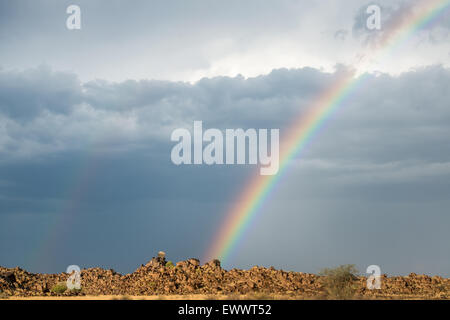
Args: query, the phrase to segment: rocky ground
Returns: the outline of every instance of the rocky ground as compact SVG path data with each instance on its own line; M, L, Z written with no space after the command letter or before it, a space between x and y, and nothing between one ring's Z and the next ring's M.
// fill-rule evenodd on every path
M69 275L65 273L57 274L33 274L19 268L0 268L0 297L7 298L13 296L19 297L36 296L98 296L102 295L115 296L142 296L201 295L208 298L238 295L242 295L255 298L269 298L275 296L298 298L327 298L320 276L312 274L297 272L289 272L256 266L248 270L232 269L228 271L222 268L218 260L211 261L201 266L197 258L179 262L175 265L166 262L165 256L159 256L152 259L132 273L124 275L117 273L113 270L106 270L99 268L89 268L81 271L81 291L67 291L63 293L55 293L52 289L57 283L66 281ZM450 279L434 276L410 274L404 277L400 276L392 277L382 276L382 290L366 290L366 277L358 277L357 283L358 289L355 298L368 299L450 299Z

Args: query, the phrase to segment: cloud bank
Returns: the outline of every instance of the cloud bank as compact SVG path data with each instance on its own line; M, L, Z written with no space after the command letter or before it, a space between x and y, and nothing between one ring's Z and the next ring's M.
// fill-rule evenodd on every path
M174 259L202 255L217 228L226 209L255 170L253 166L174 166L170 159L170 132L179 127L191 128L194 120L202 120L205 127L224 128L280 128L280 141L293 118L303 115L314 100L338 75L339 71L327 72L312 68L274 70L268 74L248 79L241 76L205 78L195 83L147 80L114 82L103 80L82 82L75 74L53 71L47 66L23 71L0 70L0 160L1 234L10 241L0 243L0 260L5 264L19 264L34 271L59 272L72 262L87 266L97 265L118 266L119 271L126 271L144 261L157 249L167 250ZM409 271L448 274L450 261L443 253L450 238L442 228L450 222L447 214L450 166L450 151L448 144L450 113L450 70L440 65L413 70L400 75L374 74L346 101L298 158L293 160L286 176L242 243L232 265L245 267L257 263L314 272L321 267L342 263L356 263L362 267L374 263L381 265L384 272L397 273Z

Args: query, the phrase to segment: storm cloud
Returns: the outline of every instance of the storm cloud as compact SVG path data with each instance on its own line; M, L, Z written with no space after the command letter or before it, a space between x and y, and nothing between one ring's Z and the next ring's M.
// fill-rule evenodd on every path
M203 256L231 207L260 168L250 165L174 165L169 156L174 145L169 136L177 127L192 130L194 121L203 121L203 128L232 129L280 129L281 145L291 125L307 114L316 100L363 57L370 57L379 38L396 30L396 22L421 3L428 5L429 1L379 0L275 1L137 0L132 2L123 0L0 1L0 266L19 266L33 272L62 272L70 265L111 268L128 273L149 259L162 249L172 261ZM377 264L385 274L423 273L450 276L449 236L450 150L450 73L449 10L443 12L391 51L386 59L370 61L357 72L367 74L346 99L338 106L288 166L224 266L248 268L256 264L306 272L342 264L355 263L362 273L368 265ZM367 8L371 3L382 6L381 31L367 31ZM81 7L82 30L66 29L67 7L75 3Z
M81 82L75 74L53 71L48 66L22 71L1 71L0 101L1 155L1 234L9 242L3 242L0 259L5 265L19 264L35 271L58 271L74 261L84 266L112 265L121 271L130 271L158 249L165 249L173 257L201 256L217 229L229 204L257 169L252 166L176 166L170 162L170 132L179 127L192 129L193 120L202 120L205 127L224 128L280 128L280 142L293 119L302 116L321 92L337 79L341 69L328 73L313 68L281 69L254 78L234 77L205 78L195 83L148 80L115 82L104 80ZM449 240L447 233L415 239L419 227L429 229L448 224L447 216L450 167L449 129L450 71L442 66L429 66L395 76L374 73L346 100L302 153L289 164L288 175L279 185L230 263L244 267L257 263L314 272L319 267L340 263L354 262L361 266L375 262L391 273L410 271L448 274L449 260L440 254ZM282 257L261 250L260 242L268 248L283 246L288 254ZM395 247L370 244L397 240ZM408 253L408 259L396 254L399 250ZM317 233L312 234L305 226L314 226ZM123 251L112 255L111 246ZM271 243L265 243L269 231ZM29 258L38 252L40 257ZM373 221L373 229L366 224Z

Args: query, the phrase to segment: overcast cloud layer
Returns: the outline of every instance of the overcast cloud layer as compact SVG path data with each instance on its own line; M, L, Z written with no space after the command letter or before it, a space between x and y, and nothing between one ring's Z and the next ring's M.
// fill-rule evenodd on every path
M382 28L379 32L369 31L365 28L367 18L366 7L373 2L357 0L334 0L318 1L284 0L271 1L247 0L212 1L198 0L183 1L145 0L134 0L132 4L124 0L99 1L82 0L40 1L22 0L13 1L1 0L0 5L0 42L5 50L0 50L0 65L4 68L24 69L47 63L57 70L76 72L83 82L99 78L117 81L131 79L154 79L196 81L203 77L241 75L248 77L269 73L272 69L310 67L331 71L337 63L354 64L360 55L371 50L370 42L394 24L398 15L413 9L419 0L382 0L375 2L382 7ZM419 32L387 61L375 61L368 69L396 73L432 63L438 63L450 66L449 13ZM68 31L66 27L66 9L71 3L80 5L82 17L82 30Z
M105 265L128 271L146 260L158 249L166 250L174 260L203 255L228 205L240 191L240 186L257 171L252 166L174 166L170 160L170 132L177 127L192 128L193 120L202 120L206 128L281 128L281 139L292 117L305 111L315 96L336 78L337 73L325 73L312 68L275 70L267 75L249 79L222 77L202 80L194 84L159 81L128 81L117 83L102 81L81 83L75 74L55 72L46 67L19 72L0 72L1 184L2 206L0 231L4 239L0 253L1 264L25 266L36 271L58 271L75 262L84 266ZM446 231L449 221L450 164L449 135L450 70L437 66L415 70L395 77L384 74L373 76L335 113L325 127L298 159L291 163L288 173L247 235L231 264L244 267L260 264L313 272L321 267L343 263L357 263L361 268L374 262L390 273L421 272L448 274L450 263L447 246L450 236Z
M387 28L376 33L365 28L367 2L354 0L300 1L138 1L52 1L0 0L0 266L19 266L33 272L63 272L70 263L85 267L106 267L129 273L163 249L174 262L191 257L202 257L218 229L228 208L242 191L246 182L259 172L257 166L175 166L170 159L172 130L179 128L192 129L194 120L202 120L204 128L279 128L281 143L291 122L308 111L314 100L363 54L374 47ZM342 264L355 263L362 273L368 265L378 264L385 274L423 273L450 276L449 196L450 192L450 20L448 12L416 34L385 61L374 61L365 82L339 107L298 157L292 160L284 176L224 267L250 267L255 264L305 272ZM403 10L411 10L418 1L380 1L383 25L390 26ZM82 9L82 30L68 31L65 27L67 5L77 3Z

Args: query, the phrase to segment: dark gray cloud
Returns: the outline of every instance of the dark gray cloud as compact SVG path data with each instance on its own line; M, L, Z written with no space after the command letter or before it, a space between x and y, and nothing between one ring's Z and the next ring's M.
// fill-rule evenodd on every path
M161 81L127 81L120 83L112 83L100 80L81 84L73 74L48 71L47 67L21 72L1 72L3 86L0 91L3 136L2 140L3 146L1 152L10 155L31 155L35 149L37 153L80 148L92 145L99 147L106 146L111 142L118 148L122 145L147 145L150 139L167 139L172 129L182 126L192 126L194 120L204 119L207 126L223 128L236 126L253 127L263 124L267 127L279 127L289 119L289 115L296 114L298 106L312 98L312 96L333 79L334 75L322 73L310 68L298 70L276 70L269 75L249 79L222 77L201 80L195 84ZM286 118L277 116L280 104ZM24 119L31 123L23 123Z
M22 72L0 72L0 113L12 119L23 121L32 119L40 115L46 111L56 114L66 114L71 112L73 106L81 102L81 86L79 80L75 75L66 73L59 73L53 74L48 67L43 66L37 69L33 69Z
M257 169L249 166L174 166L170 160L170 132L177 127L191 128L194 120L202 120L205 127L230 128L280 128L281 140L293 118L305 112L320 92L337 78L337 73L326 73L312 68L275 70L267 75L247 79L240 76L205 78L193 84L153 80L114 82L100 80L81 83L73 73L53 72L46 67L21 72L1 71L0 155L0 233L5 241L1 241L0 260L7 266L20 265L33 271L58 272L74 262L84 267L97 265L130 271L160 249L166 250L173 260L202 255L216 230L229 204ZM322 267L344 263L357 263L361 270L369 264L378 264L388 273L426 272L448 275L450 260L441 254L450 240L441 227L448 224L447 216L450 170L449 128L450 70L440 66L416 69L396 77L385 74L372 75L340 107L297 159L289 165L288 173L277 187L227 267L260 264L313 272Z

